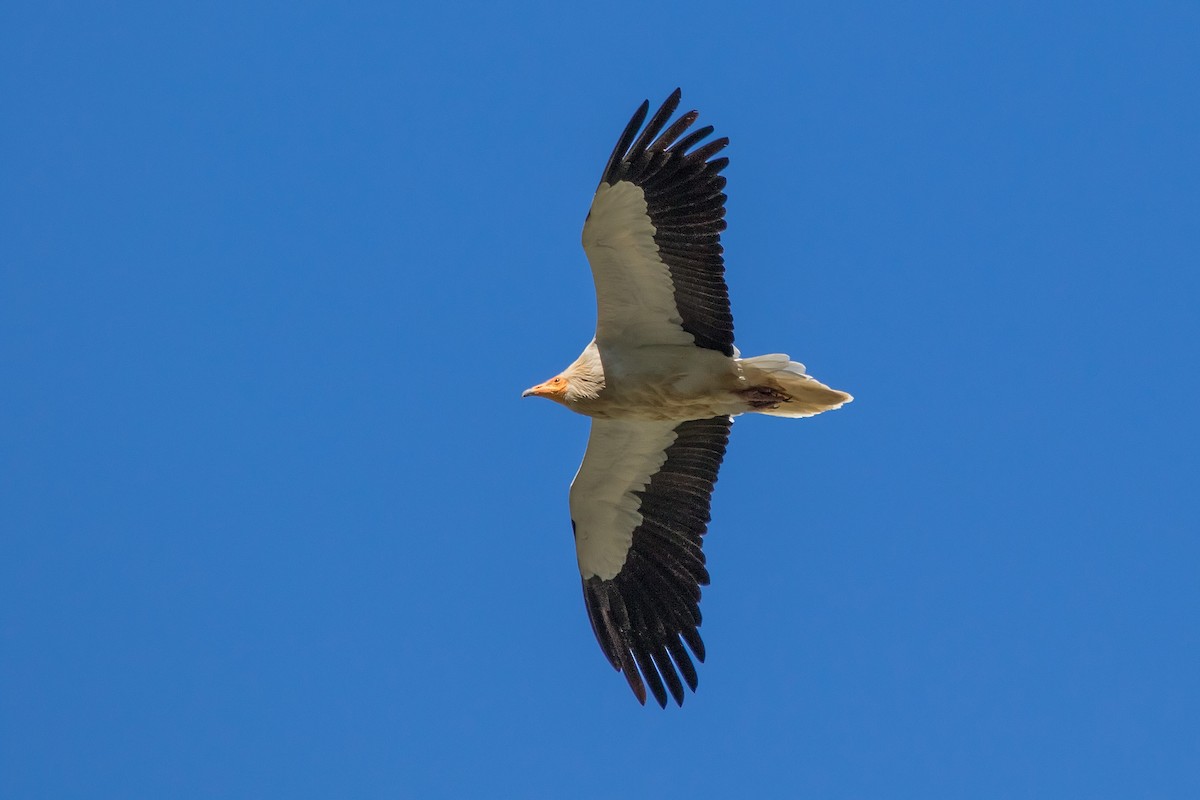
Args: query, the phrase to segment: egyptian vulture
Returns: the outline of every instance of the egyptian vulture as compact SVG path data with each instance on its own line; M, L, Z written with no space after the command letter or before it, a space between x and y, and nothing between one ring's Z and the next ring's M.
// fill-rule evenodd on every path
M703 663L706 651L699 633L701 587L710 583L701 542L710 519L710 499L735 415L751 412L778 417L806 417L839 407L853 398L808 376L803 365L780 353L743 359L733 344L733 326L719 234L725 229L725 157L715 157L729 144L726 137L702 143L714 130L710 125L688 132L699 115L694 109L668 124L682 97L677 88L644 127L650 103L644 102L626 126L606 164L583 229L582 242L594 276L598 310L595 336L577 359L558 375L525 391L524 396L546 397L593 419L586 452L570 490L569 504L586 609L596 638L612 666L622 673L639 701L645 704L647 687L663 708L669 696L682 706L684 683L695 692L698 677L692 657Z

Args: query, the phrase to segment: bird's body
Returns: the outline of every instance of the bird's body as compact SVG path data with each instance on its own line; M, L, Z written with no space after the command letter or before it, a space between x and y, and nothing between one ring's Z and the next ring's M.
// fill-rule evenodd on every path
M706 651L698 633L700 588L709 581L701 542L709 520L710 499L734 415L752 412L784 417L809 416L838 407L853 398L808 377L803 366L782 353L743 359L733 345L733 325L725 283L720 233L724 228L724 158L713 158L728 142L723 138L701 145L711 126L684 135L698 115L693 111L666 125L681 97L677 89L644 128L648 102L631 119L609 160L584 227L583 241L597 286L597 336L564 372L524 393L553 400L594 419L586 453L570 492L570 509L586 606L596 637L613 667L623 672L636 696L644 703L647 683L661 706L669 695L682 705L684 682L694 691L698 680L689 652L702 662Z
M590 384L600 389L564 399L564 404L576 412L595 418L653 421L681 420L735 413L736 398L731 391L737 387L736 367L733 360L715 351L697 348L692 345L648 345L642 348L628 349L617 346L602 349L593 341L576 362L580 369L589 369Z
M680 421L755 412L786 416L807 416L848 401L846 394L832 390L800 372L787 373L787 388L779 374L784 367L803 368L783 355L745 359L690 345L648 345L637 348L614 347L601 349L594 340L564 373L573 375L588 388L577 393L568 392L561 402L573 411L594 418L651 421Z

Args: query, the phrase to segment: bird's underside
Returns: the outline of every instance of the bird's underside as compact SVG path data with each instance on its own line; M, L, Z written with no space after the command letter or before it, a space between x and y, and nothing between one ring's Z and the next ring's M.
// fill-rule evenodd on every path
M656 345L626 353L617 348L601 348L593 341L580 359L600 361L603 387L567 403L573 411L598 419L620 419L650 421L681 421L754 412L784 416L808 416L842 405L850 396L832 389L805 374L803 364L796 364L783 354L744 359L689 345Z
M691 110L668 124L681 98L677 89L643 128L650 107L644 103L624 131L605 168L583 230L583 242L595 279L598 311L596 337L565 371L524 394L546 397L594 419L586 453L570 490L570 510L586 607L597 640L612 666L622 672L639 701L645 703L647 687L661 707L671 699L682 706L685 686L697 687L695 661L704 661L705 649L699 633L701 588L710 581L701 544L710 518L710 501L734 416L745 412L797 418L836 408L853 398L807 376L804 366L779 353L743 359L735 348L720 237L725 226L723 156L726 138L706 142L711 126L688 132L698 114Z

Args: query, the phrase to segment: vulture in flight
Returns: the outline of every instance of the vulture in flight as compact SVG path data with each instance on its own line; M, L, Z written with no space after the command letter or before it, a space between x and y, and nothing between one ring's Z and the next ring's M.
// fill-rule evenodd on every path
M558 375L525 391L524 396L546 397L593 419L586 452L570 490L569 505L586 608L596 638L612 666L623 674L638 700L645 704L647 687L662 708L670 698L682 706L685 683L693 692L698 684L694 660L703 662L706 650L699 634L701 587L710 583L701 542L710 519L710 499L735 415L752 412L778 417L806 417L842 406L853 398L812 379L802 365L781 354L742 358L734 345L732 318L725 279L720 234L725 228L725 157L717 157L729 139L710 139L711 126L690 130L699 113L692 110L671 121L682 96L677 88L646 123L650 103L644 102L626 126L606 164L582 232L582 242L594 276L598 310L595 336L577 359Z

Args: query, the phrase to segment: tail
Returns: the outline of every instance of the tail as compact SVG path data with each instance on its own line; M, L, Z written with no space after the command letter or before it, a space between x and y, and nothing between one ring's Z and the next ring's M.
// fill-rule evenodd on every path
M849 394L830 388L806 374L804 365L790 360L789 356L782 354L770 354L749 358L737 359L748 388L740 392L749 402L751 411L779 417L807 417L838 408L854 399Z

